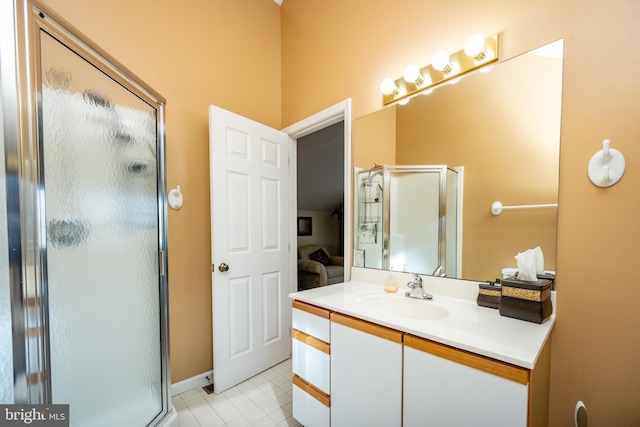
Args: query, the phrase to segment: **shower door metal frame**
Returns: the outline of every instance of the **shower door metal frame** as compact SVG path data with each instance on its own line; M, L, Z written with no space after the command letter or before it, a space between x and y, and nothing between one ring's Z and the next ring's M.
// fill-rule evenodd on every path
M6 163L10 286L11 290L14 364L15 403L51 403L51 374L49 364L49 333L47 319L47 301L46 227L44 220L44 185L40 123L42 119L39 32L45 31L118 83L137 96L157 111L156 124L158 227L160 345L161 349L162 410L151 424L155 424L168 414L170 406L169 386L170 381L168 303L166 183L164 107L166 100L129 70L62 18L35 0L14 0L3 4L0 10L8 23L7 13L13 18L10 25L2 25L2 73Z
M366 268L376 268L385 269L385 263L384 257L386 252L386 243L383 237L384 219L384 196L386 189L382 188L384 184L384 173L385 167L374 163L372 167L368 169L355 168L354 177L354 181L356 189L354 192L354 233L353 238L354 242L353 249L361 249L360 233L362 233L363 219L362 217L365 207L362 202L363 195L362 194L364 182L362 176L367 175L367 180L370 181L378 175L381 177L380 190L383 196L379 203L379 219L374 222L377 236L378 230L380 234L380 266L367 266L366 257L364 259L364 264L359 267Z
M439 214L438 221L438 265L442 265L446 272L446 232L447 210L447 187L446 172L448 168L446 165L392 165L383 167L384 192L383 193L383 262L383 270L390 270L390 246L389 248L390 236L391 199L390 191L391 173L437 173L439 176L439 185L438 210Z

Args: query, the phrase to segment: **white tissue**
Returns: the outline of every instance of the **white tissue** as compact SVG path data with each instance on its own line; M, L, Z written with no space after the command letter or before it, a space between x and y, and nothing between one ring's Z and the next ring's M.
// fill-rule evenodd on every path
M518 272L517 279L525 281L537 281L537 274L542 274L544 270L544 258L540 247L537 247L515 255L515 258L517 262Z
M544 258L543 253L540 247L539 246L535 248L534 249L536 256L537 266L536 270L537 274L543 274L544 272Z

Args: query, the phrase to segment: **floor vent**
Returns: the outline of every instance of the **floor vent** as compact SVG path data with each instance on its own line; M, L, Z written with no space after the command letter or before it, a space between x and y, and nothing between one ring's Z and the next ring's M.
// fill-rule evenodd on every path
M213 383L206 386L202 387L204 391L208 394L210 394L214 393L214 387Z

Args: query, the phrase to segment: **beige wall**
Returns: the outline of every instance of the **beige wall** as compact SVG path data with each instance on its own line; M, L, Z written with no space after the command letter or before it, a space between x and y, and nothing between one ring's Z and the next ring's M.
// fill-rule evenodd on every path
M391 165L396 164L396 111L397 107L394 105L387 108L360 118L353 121L352 132L353 156L354 167L362 169L368 169L372 167L374 163L378 165Z
M635 0L564 2L555 0L521 1L503 0L434 2L423 0L377 0L369 2L336 0L284 0L282 10L271 0L212 0L193 2L110 0L44 0L52 7L167 98L168 186L182 185L186 206L169 214L172 381L176 382L211 369L210 239L207 128L206 106L211 102L276 128L289 125L345 98L352 98L354 119L380 108L379 82L386 76L399 77L406 63L426 64L436 48L459 49L470 32L502 33L504 59L559 38L565 37L565 67L563 93L558 246L558 321L553 333L550 426L570 426L576 399L586 402L592 425L633 426L640 422L640 363L640 336L635 327L640 321L640 287L636 285L635 256L640 227L639 214L640 121L637 117L640 106L640 62L634 59L640 51L640 8ZM626 155L628 169L619 184L607 190L594 187L586 177L587 163L605 137Z
M173 383L212 370L212 345L210 215L207 105L214 104L276 128L280 128L280 55L280 8L273 1L239 0L176 1L128 0L46 0L43 2L84 33L167 99L166 117L168 189L180 184L184 197L184 206L179 210L169 210L169 268L171 365Z
M387 76L398 78L408 63L426 65L437 48L460 49L468 35L475 32L490 34L499 32L503 35L502 58L508 58L559 38L565 38L565 50L560 168L559 220L557 253L558 287L558 319L553 333L550 426L571 426L573 409L577 400L582 399L588 407L590 425L635 426L640 424L640 362L640 335L634 326L640 324L638 305L640 294L635 266L640 225L640 199L637 189L640 185L640 121L637 116L640 109L640 62L634 59L640 51L640 8L637 1L617 1L585 0L577 3L552 0L526 1L501 0L436 2L421 0L380 0L365 2L337 0L284 0L282 15L283 77L283 125L287 125L348 97L352 97L353 117L357 118L381 108L380 81ZM612 188L602 189L591 185L586 173L588 162L606 137L626 155L627 169L621 181Z

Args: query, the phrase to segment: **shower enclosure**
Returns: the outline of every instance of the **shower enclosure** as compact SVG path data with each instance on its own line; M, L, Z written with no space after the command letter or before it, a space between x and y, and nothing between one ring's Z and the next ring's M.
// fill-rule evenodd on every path
M375 166L371 169L358 171L356 179L355 240L354 265L360 267L459 277L460 258L459 243L459 225L461 221L460 196L461 188L459 176L461 168L452 169L444 165Z
M0 3L0 237L0 404L69 404L71 426L145 426L175 423L176 415L170 405L169 386L168 315L164 129L164 99L60 18L35 1L17 0Z

